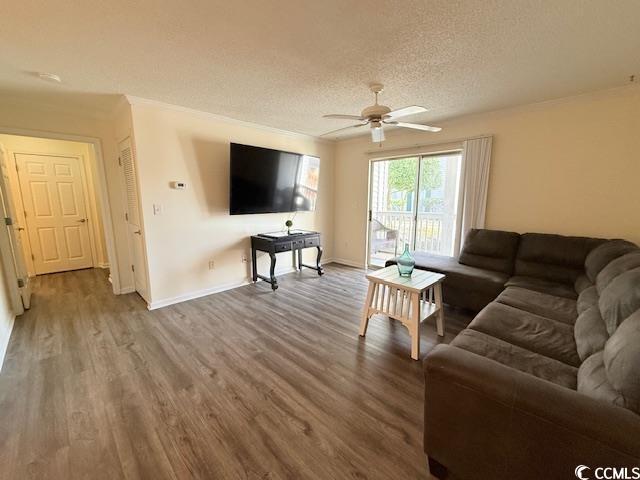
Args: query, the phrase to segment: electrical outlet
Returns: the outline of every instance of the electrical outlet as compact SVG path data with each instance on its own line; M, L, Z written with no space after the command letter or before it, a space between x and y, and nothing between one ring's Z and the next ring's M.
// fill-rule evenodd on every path
M243 254L241 258L242 263L246 263L248 262L246 254Z
M215 264L214 260L210 260L208 266L209 264L209 270L214 270L215 268Z

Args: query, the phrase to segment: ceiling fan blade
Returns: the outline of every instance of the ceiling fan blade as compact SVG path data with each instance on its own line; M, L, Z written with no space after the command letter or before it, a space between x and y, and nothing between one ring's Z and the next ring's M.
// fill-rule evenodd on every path
M384 131L382 126L377 126L379 127L375 127L371 128L371 133L372 141L375 143L380 143L384 141L385 139Z
M364 120L364 118L360 116L356 115L333 114L332 114L328 114L330 115L324 115L323 118L336 119L357 120Z
M408 128L425 131L434 132L438 132L442 130L442 127L437 127L419 124L402 122L386 122L386 123L397 126L401 127Z
M331 135L337 133L355 128L360 127L367 125L367 123L363 123L359 124L353 125L346 127L345 127L335 130L323 134L320 136L326 136Z
M417 114L426 112L428 110L424 107L420 106L413 105L415 106L409 106L392 111L385 115L385 118L393 119L409 115Z

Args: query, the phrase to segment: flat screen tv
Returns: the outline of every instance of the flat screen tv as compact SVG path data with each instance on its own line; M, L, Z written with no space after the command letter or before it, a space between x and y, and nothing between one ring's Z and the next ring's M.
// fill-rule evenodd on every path
M230 150L230 215L272 213L302 211L314 211L317 199L320 161L317 157L240 144L231 143Z

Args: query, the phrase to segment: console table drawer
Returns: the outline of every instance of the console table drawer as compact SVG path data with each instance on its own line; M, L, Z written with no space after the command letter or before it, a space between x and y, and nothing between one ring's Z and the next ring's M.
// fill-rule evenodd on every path
M292 243L292 248L295 249L304 248L305 246L305 241L304 239L300 239L298 240L293 240Z
M320 245L320 241L319 237L312 237L304 240L304 246L307 247L311 247L318 246Z
M291 249L291 245L290 241L285 243L274 244L276 245L274 246L275 252L281 252L290 251Z

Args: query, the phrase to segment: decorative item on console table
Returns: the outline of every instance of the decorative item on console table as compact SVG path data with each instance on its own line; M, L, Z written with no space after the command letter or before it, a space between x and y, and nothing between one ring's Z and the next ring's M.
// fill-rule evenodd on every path
M275 275L276 257L276 253L292 251L293 255L294 264L300 271L303 267L316 270L319 276L324 275L324 271L320 263L323 251L321 244L321 236L319 232L315 232L299 230L289 230L286 232L277 232L255 235L251 237L252 269L252 279L255 283L259 278L270 284L274 292L278 287L278 283ZM270 257L270 273L268 277L258 274L257 269L257 251L262 251L268 253ZM302 249L311 247L317 248L316 266L309 265L302 263Z

